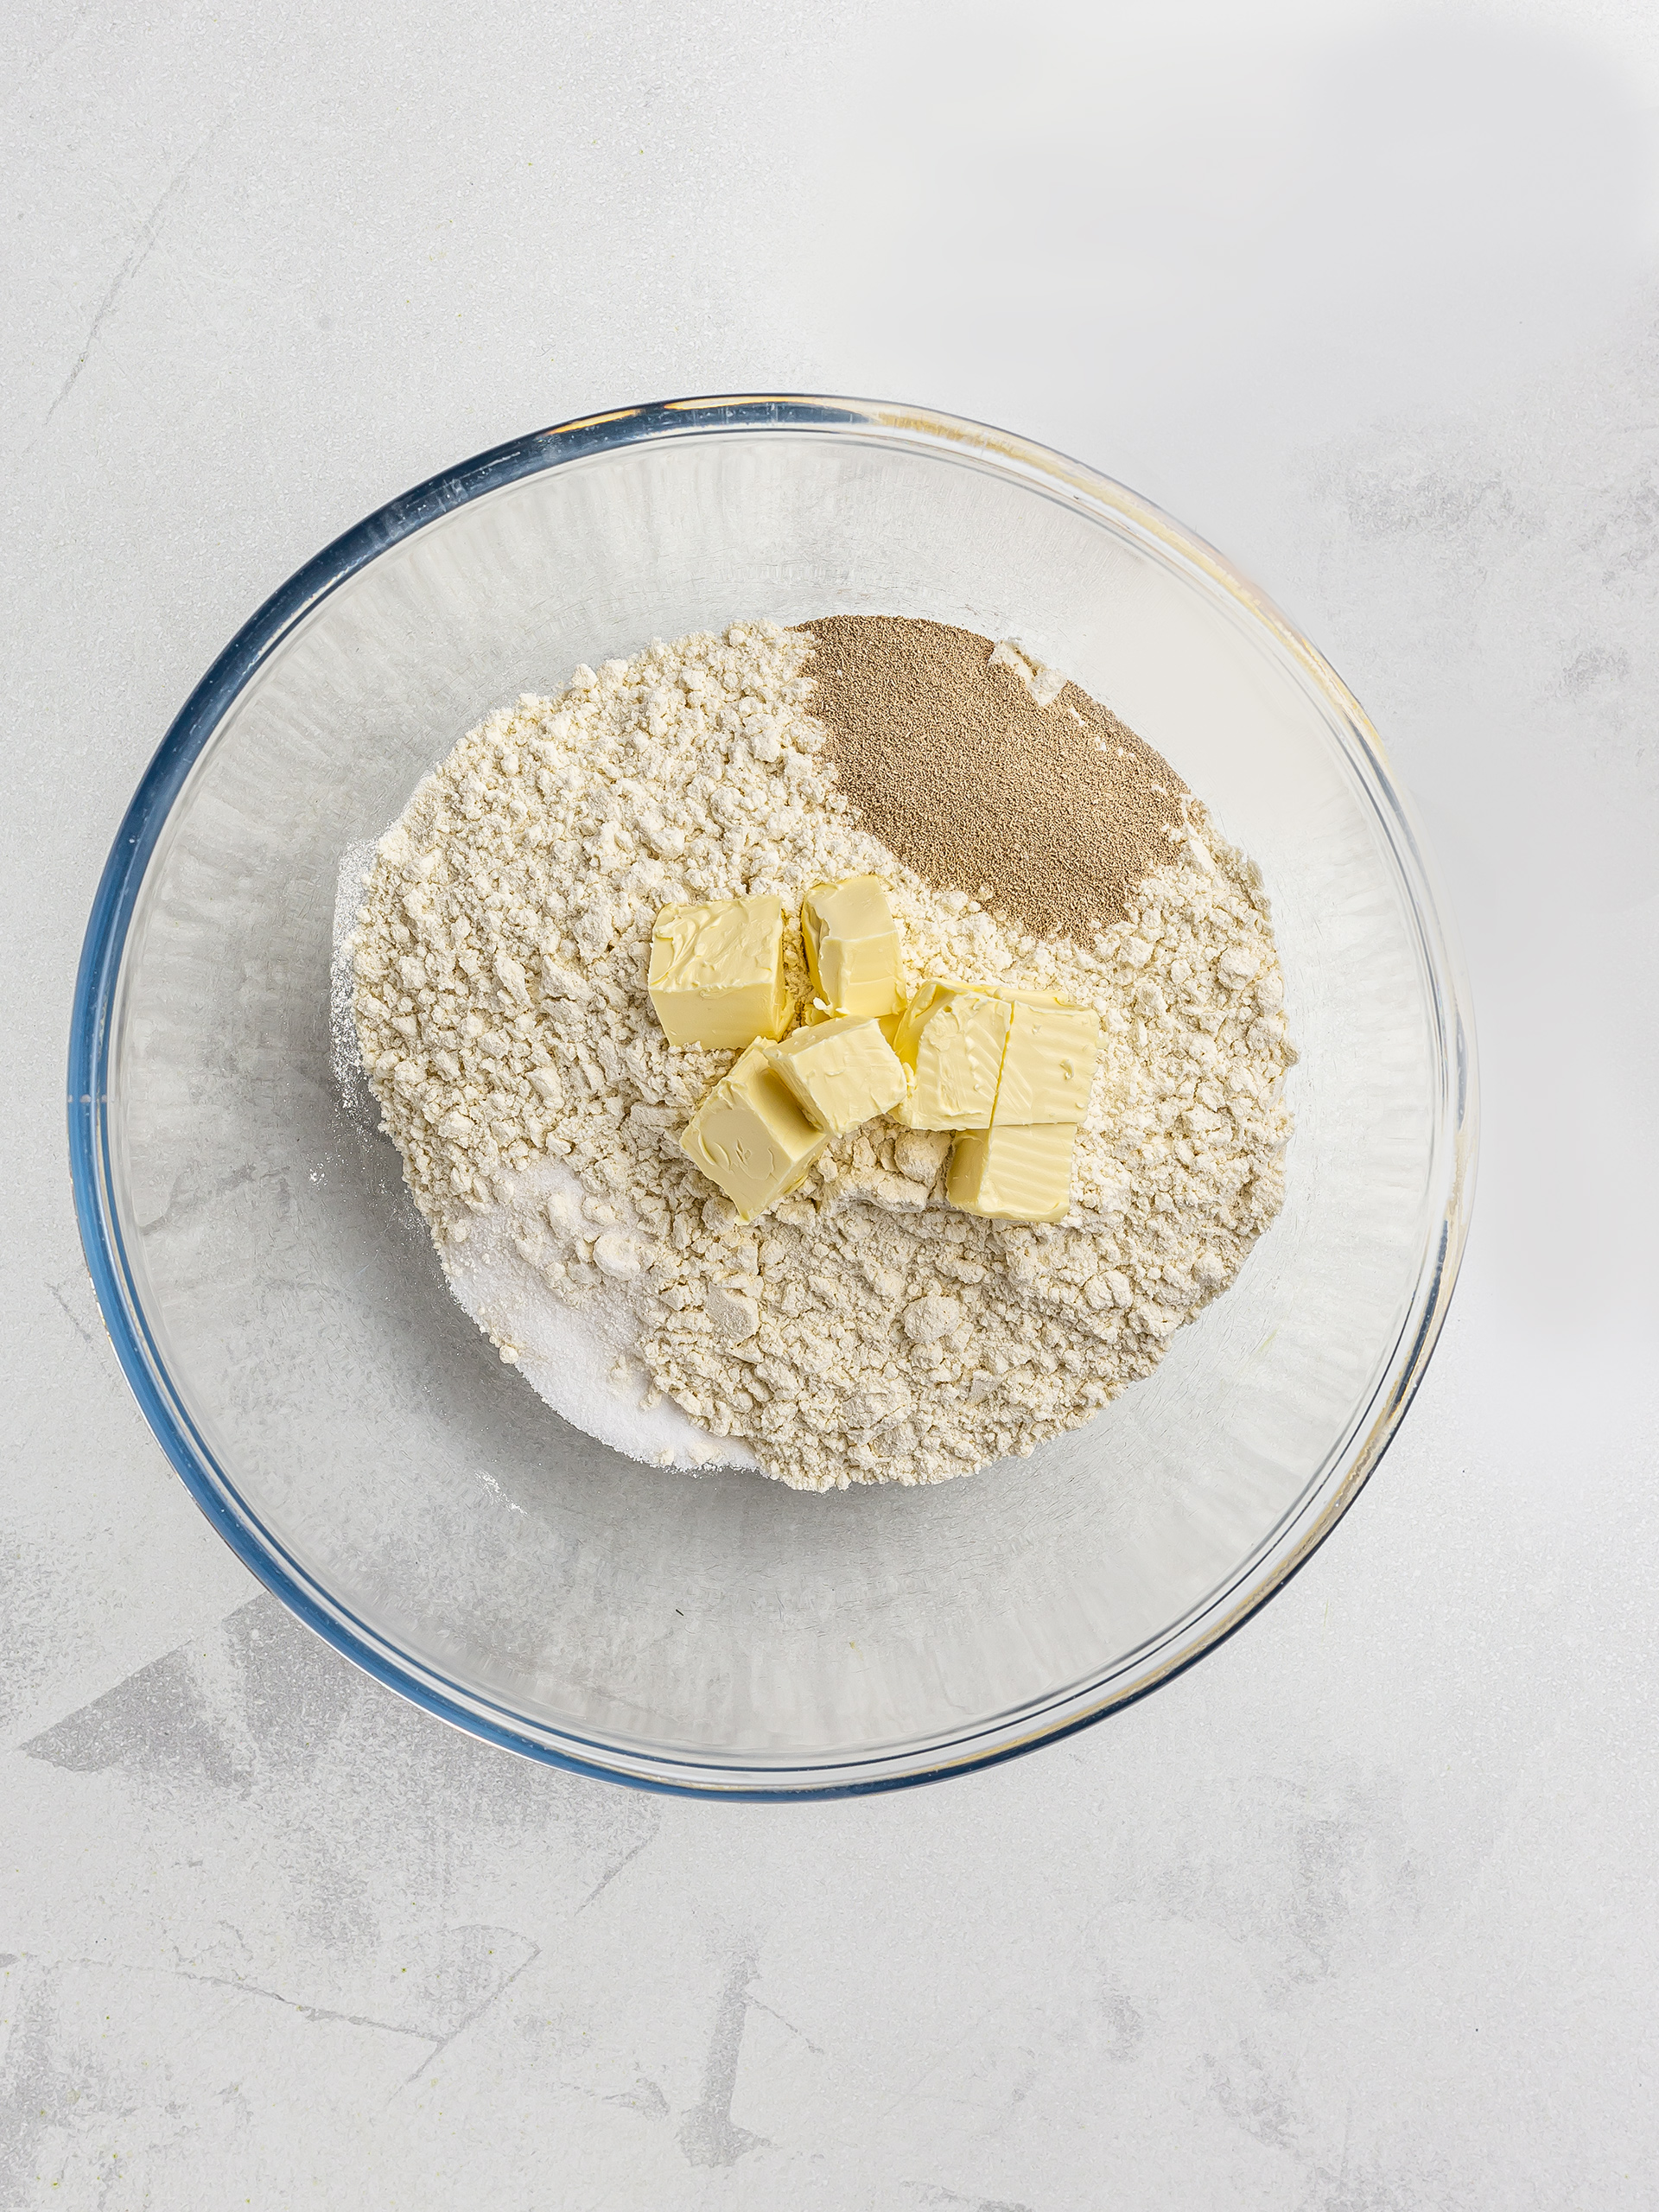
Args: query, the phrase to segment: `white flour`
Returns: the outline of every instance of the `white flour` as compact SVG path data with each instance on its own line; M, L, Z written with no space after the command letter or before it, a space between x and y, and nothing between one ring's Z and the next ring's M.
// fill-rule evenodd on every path
M470 1217L465 1238L445 1248L445 1271L450 1289L465 1313L494 1343L515 1346L518 1369L544 1401L569 1422L630 1457L685 1472L715 1465L756 1466L753 1454L738 1439L715 1439L697 1427L675 1403L655 1391L639 1355L639 1316L626 1290L591 1297L581 1310L550 1295L540 1274L527 1265L518 1244L526 1216L539 1225L547 1217L548 1201L567 1199L578 1210L585 1194L558 1156L543 1154L513 1179L513 1205L481 1207ZM376 856L376 841L368 839L346 851L339 868L331 971L331 1062L346 1107L355 1118L378 1112L366 1088L353 1008L353 950L357 915Z
M352 952L362 1060L458 1298L552 1403L621 1449L667 1465L748 1459L798 1487L941 1480L1074 1426L1156 1363L1174 1330L1226 1285L1281 1202L1287 1045L1268 909L1254 868L1192 817L1185 844L1142 885L1136 910L1090 948L1014 936L963 893L934 891L858 827L821 762L801 637L762 624L662 645L487 718L417 790L369 872ZM833 1143L805 1186L748 1230L678 1151L678 1131L732 1055L667 1045L644 990L651 922L664 901L776 891L792 912L811 883L868 869L888 884L909 966L1054 990L1102 1014L1105 1047L1076 1157L1073 1212L1054 1229L980 1221L944 1202L944 1140L876 1123ZM798 937L788 950L793 984L804 985Z

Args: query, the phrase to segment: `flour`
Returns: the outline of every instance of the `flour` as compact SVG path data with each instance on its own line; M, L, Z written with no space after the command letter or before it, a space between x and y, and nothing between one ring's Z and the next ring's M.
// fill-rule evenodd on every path
M1226 1286L1281 1202L1287 1045L1268 909L1255 871L1186 803L1184 841L1091 946L1015 934L963 890L932 887L858 826L825 761L800 634L742 625L576 672L566 691L491 715L419 788L375 854L351 948L361 1059L457 1297L550 1402L622 1449L668 1465L750 1460L796 1487L943 1480L1071 1427L1155 1365L1174 1330ZM1072 1212L1052 1229L978 1220L945 1204L946 1139L877 1122L831 1143L804 1185L748 1230L678 1149L679 1131L733 1055L668 1045L645 992L651 923L663 903L775 892L792 915L811 884L869 871L887 883L909 969L1050 990L1101 1013L1104 1046L1076 1154ZM791 987L806 988L798 931L785 947Z
M513 1205L483 1207L473 1214L463 1235L453 1230L446 1252L446 1280L462 1310L497 1344L512 1347L515 1363L543 1399L567 1421L626 1454L662 1467L692 1472L716 1465L756 1466L754 1456L738 1439L712 1439L656 1389L639 1361L639 1319L626 1287L591 1297L581 1312L550 1295L541 1274L527 1259L550 1219L581 1211L582 1189L558 1157L548 1155L531 1162L513 1184ZM359 909L377 855L375 840L349 847L339 866L331 974L331 1065L352 1119L372 1121L378 1111L366 1088L354 1012L353 957Z
M1007 666L1018 677L1038 705L1046 707L1060 697L1068 679L1059 671L1046 665L1016 640L1006 639L997 642L988 658L988 667Z

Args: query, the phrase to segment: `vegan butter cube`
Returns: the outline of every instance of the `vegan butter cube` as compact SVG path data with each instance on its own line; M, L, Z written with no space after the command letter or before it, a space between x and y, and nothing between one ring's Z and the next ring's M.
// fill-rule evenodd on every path
M829 1138L806 1115L799 1102L768 1060L765 1040L755 1040L703 1101L682 1137L682 1149L734 1205L742 1221L750 1222L803 1179Z
M958 1135L953 1147L947 1185L947 1197L955 1206L971 1214L1014 1221L1058 1222L1068 1212L1075 1124L1067 1122L1045 1125L1003 1125Z
M791 1007L783 968L783 906L780 899L770 895L738 898L701 905L670 905L660 909L653 928L648 982L652 1007L671 1044L740 1051L758 1038L777 1039L787 1027Z
M991 1123L1005 1042L1013 1009L1007 1001L987 991L933 977L925 981L896 1028L894 1048L911 1072L907 1098L897 1117L909 1127L923 1129L985 1129Z
M765 1055L811 1119L830 1134L842 1134L897 1105L906 1096L906 1071L874 1019L847 1017L820 1022L798 1029L783 1042L766 1045Z
M877 876L867 874L817 887L807 893L802 906L803 938L810 974L817 992L837 1014L879 1017L897 1013L903 1005L899 944L886 889Z
M1034 995L1014 1002L991 1126L1079 1123L1085 1116L1100 1044L1100 1020L1094 1011L1037 1000Z

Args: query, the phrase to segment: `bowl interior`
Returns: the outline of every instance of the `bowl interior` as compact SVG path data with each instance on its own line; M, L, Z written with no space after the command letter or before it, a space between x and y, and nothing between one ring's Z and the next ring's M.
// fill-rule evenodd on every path
M1445 1290L1459 1173L1455 987L1411 835L1335 681L1195 550L1116 487L912 426L829 420L673 426L537 466L396 539L287 626L207 736L143 867L110 995L99 1230L115 1255L125 1317L202 1493L272 1583L409 1691L524 1746L651 1780L766 1789L899 1779L1004 1750L1135 1693L1205 1645L1277 1580L1362 1478L1408 1394ZM1274 902L1298 1066L1287 1206L1228 1294L1178 1336L1158 1373L1070 1437L941 1489L801 1496L754 1477L653 1473L570 1431L499 1359L450 1299L391 1147L330 1064L329 948L339 856L397 815L416 782L486 709L646 641L760 613L785 620L836 611L918 613L1027 641L1158 746L1262 868Z

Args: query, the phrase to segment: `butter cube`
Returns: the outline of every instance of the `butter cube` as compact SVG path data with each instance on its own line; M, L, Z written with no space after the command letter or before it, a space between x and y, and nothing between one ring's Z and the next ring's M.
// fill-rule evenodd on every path
M903 1005L899 944L886 890L877 876L867 874L817 887L808 893L802 905L803 937L809 970L816 992L839 1014L877 1017L896 1014Z
M946 996L982 988L946 976L931 976L924 977L899 1016L890 1039L901 1059L909 1066L914 1066L918 1038L928 1018Z
M793 1093L767 1059L765 1040L753 1041L704 1100L682 1137L682 1149L735 1205L741 1221L749 1222L802 1181L829 1138L807 1116Z
M1013 1010L1009 1003L989 991L936 977L925 980L896 1027L893 1047L910 1071L908 1096L896 1116L905 1125L921 1129L984 1129L991 1123L1003 1052Z
M1100 1021L1096 1012L1033 998L1014 1002L991 1126L1079 1123L1085 1115L1100 1045Z
M800 1007L799 1020L804 1027L846 1019L814 997L807 1001ZM898 1029L904 1018L902 1009L876 1018L878 1027L887 1044L893 1045Z
M958 1135L953 1147L946 1189L950 1201L962 1210L982 1217L1025 1222L1058 1222L1069 1210L1074 1123L1043 1125L1003 1125Z
M811 1119L825 1130L838 1135L890 1109L906 1096L906 1072L874 1018L843 1017L800 1028L782 1042L763 1047L769 1062Z
M785 1033L791 1009L783 967L783 904L777 896L741 897L701 905L670 905L659 910L653 929L647 984L653 1007L670 1043L741 1051L759 1037L775 1039Z

